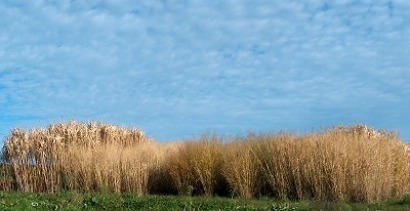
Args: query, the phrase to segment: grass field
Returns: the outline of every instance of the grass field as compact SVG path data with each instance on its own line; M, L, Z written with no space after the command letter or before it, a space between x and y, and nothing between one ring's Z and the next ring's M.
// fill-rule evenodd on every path
M134 194L121 194L103 193L81 194L73 192L53 194L42 194L15 192L0 192L0 210L28 210L69 210L73 211L78 210L152 210L164 211L162 210L177 211L183 210L190 211L206 211L210 210L231 211L253 211L260 210L295 211L299 210L310 211L333 211L331 210L346 211L358 210L373 211L380 210L393 211L410 210L410 198L406 198L399 200L394 200L382 203L369 204L363 203L330 202L300 201L293 201L275 200L267 198L255 199L226 198L214 197L209 198L205 197L171 196L145 196L141 197Z

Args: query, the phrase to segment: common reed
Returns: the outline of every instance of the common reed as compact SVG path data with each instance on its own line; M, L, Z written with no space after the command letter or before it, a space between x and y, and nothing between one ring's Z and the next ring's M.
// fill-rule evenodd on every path
M146 167L148 162L154 162L153 157L142 159L141 154L146 146L154 143L146 138L142 131L135 129L127 129L100 123L84 123L70 122L66 124L51 125L47 128L43 128L26 131L19 129L14 129L7 138L2 152L3 163L12 166L14 179L18 190L29 192L46 192L53 193L66 189L71 190L94 191L105 186L114 192L129 191L136 191L140 193L145 193L147 172ZM128 172L122 177L117 175L122 172ZM142 178L135 179L134 175ZM130 179L128 173L132 175ZM130 180L135 181L130 184Z
M167 160L168 168L172 178L173 183L180 194L193 194L194 192L201 193L207 196L211 196L215 194L215 191L221 179L222 152L221 151L222 144L218 140L217 135L205 135L201 137L199 141L189 141L179 146L177 152Z
M256 155L256 145L254 141L248 141L253 136L249 136L249 138L237 141L230 143L223 147L223 164L221 170L223 175L226 179L231 189L232 194L235 194L243 198L251 198L260 192L259 188L263 184L260 184L261 180L261 167Z
M341 126L302 135L284 132L273 134L251 134L247 136L226 140L214 135L205 135L196 140L167 143L154 142L137 129L129 129L101 123L84 123L71 122L63 124L55 124L45 128L29 130L14 129L7 138L1 156L0 190L16 190L30 192L41 192L78 191L83 192L106 191L115 193L156 194L202 195L209 196L217 195L228 196L227 188L234 195L245 198L264 196L287 199L309 199L331 201L377 202L404 196L410 192L410 148L395 132L377 131L364 125Z
M192 152L191 148L193 148L196 143L188 141L184 143L174 143L173 154L168 157L165 165L166 171L168 171L170 175L171 181L171 185L173 185L179 195L191 195L193 192L193 188L197 187L196 182L191 164L192 156Z
M280 198L301 199L334 200L359 201L373 202L386 200L390 198L401 197L410 191L409 181L410 177L409 172L409 154L406 150L406 144L400 141L394 133L385 134L375 137L370 137L366 134L354 132L356 125L349 128L338 128L304 136L296 136L288 134L284 134L254 137L258 140L259 150L258 155L262 168L263 174L271 189L274 196Z
M211 135L207 136L203 136L197 144L191 145L190 152L191 150L191 155L190 164L193 171L194 179L195 177L201 186L202 190L206 196L213 196L219 180L221 179L221 173L222 157L221 144L218 139L217 135Z

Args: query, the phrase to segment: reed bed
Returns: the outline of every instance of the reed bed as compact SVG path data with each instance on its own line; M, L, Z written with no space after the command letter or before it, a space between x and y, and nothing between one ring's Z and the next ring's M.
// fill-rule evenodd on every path
M257 143L252 139L255 138L250 135L248 138L241 139L231 143L229 143L222 149L224 150L223 157L223 164L221 170L224 177L229 185L231 189L231 193L239 196L243 198L251 198L259 194L263 179L262 176L261 165L256 154Z
M26 131L19 129L14 129L7 138L2 152L3 164L10 166L13 171L14 184L16 189L25 192L42 192L53 193L65 190L78 190L86 192L94 191L103 188L107 188L113 192L130 191L144 192L146 183L143 179L130 183L128 177L120 177L119 173L126 171L133 175L140 174L145 176L147 163L155 161L141 158L141 154L145 153L147 146L154 143L145 137L142 131L135 129L128 129L100 123L84 123L70 122L66 124L51 125L47 128L43 128ZM137 153L130 153L133 149Z
M300 137L289 134L282 134L275 136L260 136L255 138L259 140L257 154L261 163L263 174L272 194L277 198L300 199L334 200L361 202L373 202L382 201L392 198L402 197L410 191L409 153L406 151L407 145L398 139L397 134L381 132L378 136L371 136L365 131L356 132L356 126L349 128L338 128Z
M293 200L310 199L328 201L377 202L403 197L410 192L410 146L403 142L395 132L377 131L364 125L341 126L312 133L300 135L284 132L273 134L250 134L245 137L226 139L213 135L205 135L196 140L168 143L155 142L145 136L143 132L137 129L129 129L101 123L84 123L70 122L28 131L20 129L13 130L7 138L2 151L0 182L0 190L11 190L54 193L62 191L74 191L85 192L106 191L114 193L159 194L236 196L246 198L266 196Z

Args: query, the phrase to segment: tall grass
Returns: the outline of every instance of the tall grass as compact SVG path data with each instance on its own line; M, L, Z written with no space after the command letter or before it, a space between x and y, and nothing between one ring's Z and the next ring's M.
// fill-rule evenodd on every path
M385 200L394 197L401 197L410 191L409 153L405 151L407 146L393 134L386 134L377 137L373 137L344 130L336 129L315 134L298 137L287 134L282 134L275 136L262 136L255 138L259 140L259 150L258 154L264 176L271 189L274 196L281 198L299 199L310 198L321 200L339 200L372 202Z
M216 136L212 135L213 136L203 136L199 141L195 142L196 141L187 142L179 146L178 152L169 159L167 165L173 181L173 183L180 194L192 194L195 192L202 193L207 196L213 196L216 190L221 183L222 175L221 176L222 156L222 145Z
M170 185L173 185L179 195L191 195L193 192L193 188L197 186L197 181L195 180L191 164L191 158L193 155L192 151L189 149L193 148L196 143L192 142L187 142L183 144L179 143L174 144L173 154L167 157L166 166L166 171L168 171L170 175L171 181Z
M64 153L60 163L64 168L60 175L65 178L65 189L70 190L78 190L84 192L91 192L103 190L118 193L136 193L140 195L146 194L148 190L148 178L151 171L158 167L157 163L162 159L161 155L156 154L161 150L157 148L156 143L141 143L137 146L123 148L113 144L98 146L93 148L77 147L73 147Z
M19 129L13 130L7 139L3 149L3 163L12 167L14 179L18 190L29 192L47 192L51 193L58 192L63 189L70 190L79 190L87 192L94 191L105 187L114 192L132 192L145 193L148 162L155 162L155 157L142 157L149 145L154 143L148 140L141 131L134 129L127 129L99 123L91 123L87 124L71 122L67 124L51 125L47 128L26 131ZM134 176L139 176L136 181Z
M256 143L247 139L243 140L239 140L239 141L227 144L224 148L223 159L223 165L221 169L223 175L226 179L228 183L231 188L231 192L243 198L251 198L260 192L261 182L262 181L261 174L261 167L260 163L257 158L256 153Z
M343 201L376 202L402 197L410 192L410 148L394 132L376 131L364 125L343 126L303 135L289 133L267 134L252 134L242 138L233 138L227 141L213 135L206 135L196 140L164 144L149 140L140 130L123 128L101 123L83 123L71 122L28 131L17 129L13 130L7 138L2 151L2 159L0 177L0 190L16 190L28 192L44 192L77 191L84 192L107 191L115 193L156 194L203 195L208 196L219 195L226 196L231 195L246 198L265 196L297 200L304 199Z

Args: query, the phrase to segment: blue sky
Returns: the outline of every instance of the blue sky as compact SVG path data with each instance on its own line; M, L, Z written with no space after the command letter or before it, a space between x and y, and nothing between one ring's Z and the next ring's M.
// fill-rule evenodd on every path
M0 136L5 137L13 127L22 127L28 129L71 120L86 121L102 121L129 127L141 128L151 137L164 141L196 137L205 132L215 132L226 135L240 135L249 131L268 132L283 130L305 132L342 124L364 123L374 127L398 131L404 140L410 140L410 82L410 0L379 1L333 0L289 0L283 1L227 0L221 1L199 0L138 0L109 0L105 1L91 0L3 0L0 4Z

